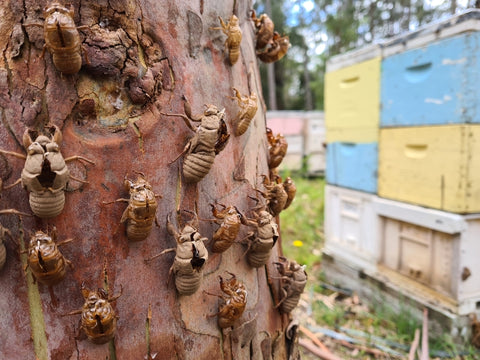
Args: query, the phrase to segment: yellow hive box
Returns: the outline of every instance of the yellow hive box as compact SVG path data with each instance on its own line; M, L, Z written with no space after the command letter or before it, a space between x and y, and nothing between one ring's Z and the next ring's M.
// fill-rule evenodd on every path
M378 194L382 197L416 204L455 213L471 213L480 212L480 125L445 125L441 126L407 127L403 128L385 128L380 130L379 149Z
M330 143L338 141L349 142L378 142L378 134L380 102L380 82L381 58L377 57L372 59L334 71L325 73L325 122L327 130L326 141Z

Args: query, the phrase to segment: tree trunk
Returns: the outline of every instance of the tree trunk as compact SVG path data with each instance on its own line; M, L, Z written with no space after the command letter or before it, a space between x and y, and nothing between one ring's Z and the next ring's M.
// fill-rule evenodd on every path
M177 208L183 221L188 221L196 207L200 219L212 219L210 204L217 202L235 206L249 218L255 203L248 196L258 196L254 188L261 188L261 175L268 174L264 106L254 44L254 29L249 17L252 1L123 0L73 1L74 17L83 45L83 68L74 75L61 74L55 67L48 51L42 56L44 41L43 28L32 24L43 24L45 1L11 0L0 3L1 58L0 63L0 149L25 154L22 137L26 128L42 131L47 124L58 126L64 134L60 149L65 158L77 155L93 160L95 165L74 161L68 163L71 175L89 182L84 184L71 179L65 194L65 205L61 214L53 218L1 216L2 225L11 230L21 249L25 247L31 234L37 230L50 231L56 226L59 241L72 238L72 242L59 247L72 264L62 282L53 287L54 298L46 286L32 281L30 269L25 270L26 256L14 242L7 242L7 263L0 273L0 297L2 332L0 336L0 359L79 359L288 359L293 350L284 334L291 319L273 307L280 299L278 274L272 263L281 255L281 245L278 240L266 265L257 269L249 266L243 256L246 246L235 244L222 254L210 253L199 290L189 296L179 296L169 272L175 254L166 254L147 263L143 261L177 244L166 228L167 214L176 226ZM209 173L197 184L184 183L181 174L182 158L175 160L193 134L180 117L167 117L163 113L184 113L183 95L190 101L194 114L202 114L205 103L225 108L226 121L231 137L224 151L217 155ZM133 243L127 241L124 224L120 221L127 203L103 204L130 196L124 186L124 178L136 179L141 171L158 195L158 223L145 240ZM84 302L81 290L83 282L88 289L106 288L110 296L123 293L113 304L118 316L116 337L109 344L92 344L80 330L80 315L65 315L81 308ZM248 293L247 309L233 327L221 330L217 324L218 298L205 293L221 294L218 276L229 277L227 270L245 283ZM238 109L231 87L245 95L255 91L260 97L259 109L247 132L239 137L234 137L234 122ZM238 16L243 34L239 61L231 67L224 47L225 34L209 28L220 26L218 16L227 21L233 12ZM27 191L17 186L2 191L2 207L31 213ZM20 177L25 161L3 153L0 157L0 174L5 187ZM210 239L218 224L200 220L199 232ZM237 241L245 237L251 228L242 225Z
M314 108L312 95L310 77L310 73L308 68L309 62L310 61L308 53L308 49L305 49L304 54L304 73L305 95L305 107L304 107L306 111L310 111Z

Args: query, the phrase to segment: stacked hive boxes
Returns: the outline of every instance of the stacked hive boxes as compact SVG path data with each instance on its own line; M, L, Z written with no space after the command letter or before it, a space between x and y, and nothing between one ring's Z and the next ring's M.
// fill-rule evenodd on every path
M423 302L435 302L437 306L459 315L464 315L480 309L480 262L476 259L480 251L480 31L480 11L474 10L383 43L381 54L380 98L375 106L379 110L378 163L377 192L369 200L372 211L357 211L360 221L373 224L367 234L359 234L372 239L369 269L374 269ZM327 231L333 227L334 220L326 223L326 248L335 257L339 252L337 247L332 245L345 240ZM342 213L336 213L328 194L333 192L332 186L328 186L326 201L326 218L342 218ZM326 106L327 138L334 123L328 122L337 115L330 114L335 108ZM350 168L350 176L359 178L363 176L356 169L361 165L360 157L355 166ZM354 188L351 183L336 183L336 178L327 176L327 181L331 184ZM326 87L327 98L335 93L327 82ZM331 170L331 165L338 166L334 160L327 162L327 175ZM365 266L361 262L355 261L355 252L351 258L357 266ZM371 188L356 188L374 193ZM366 157L371 155L364 154L361 161L366 161ZM371 81L378 81L374 75ZM347 247L342 250L352 252Z
M325 121L327 132L327 183L371 193L376 193L377 187L376 175L377 171L377 153L379 114L380 78L380 47L374 46L334 58L327 65L327 72L325 78Z
M375 225L375 215L373 209L373 199L377 190L378 143L379 127L380 77L381 52L380 47L375 45L333 58L327 63L327 72L325 78L325 116L327 148L327 159L325 201L325 224L326 242L324 250L340 259L366 267L371 266L378 256L378 242L371 230Z

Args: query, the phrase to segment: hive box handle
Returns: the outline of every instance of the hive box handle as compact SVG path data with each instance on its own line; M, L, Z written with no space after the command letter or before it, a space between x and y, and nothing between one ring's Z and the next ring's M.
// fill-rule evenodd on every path
M355 76L353 77L352 77L344 79L341 80L340 85L341 88L349 88L354 86L359 82L360 78L359 76Z
M424 158L427 154L428 146L427 144L406 144L405 146L404 153L406 157L416 159Z
M406 70L405 75L407 80L412 83L417 83L422 81L426 79L430 73L432 69L432 62L428 62L426 63L418 64L407 67Z

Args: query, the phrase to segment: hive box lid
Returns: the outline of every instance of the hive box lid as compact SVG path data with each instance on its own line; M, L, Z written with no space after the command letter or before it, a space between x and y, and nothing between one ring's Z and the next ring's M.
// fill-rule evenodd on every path
M382 45L382 56L386 57L412 49L421 47L429 44L437 40L450 37L467 32L480 31L480 9L470 9L461 14L450 17L447 19L431 23L414 31L397 36L383 42Z
M331 72L369 60L378 57L382 57L382 47L379 42L378 44L373 44L341 54L334 56L327 60L326 67L326 72Z

